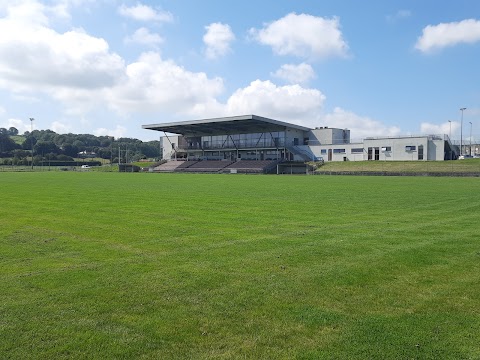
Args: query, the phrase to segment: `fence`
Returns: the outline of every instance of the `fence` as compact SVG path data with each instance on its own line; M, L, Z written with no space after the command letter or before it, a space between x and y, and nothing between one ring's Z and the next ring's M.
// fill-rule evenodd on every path
M114 165L112 166L108 165L92 167L88 169L83 169L79 166L71 167L73 166L50 166L46 165L42 166L33 165L35 166L17 165L0 165L0 172L45 172L66 171L70 171L85 172L89 171L102 172L118 172L118 166Z

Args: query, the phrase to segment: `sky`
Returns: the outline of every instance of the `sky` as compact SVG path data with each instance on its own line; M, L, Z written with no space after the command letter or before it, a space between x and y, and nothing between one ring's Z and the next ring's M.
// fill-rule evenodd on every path
M142 125L239 115L253 114L311 127L327 126L350 129L352 140L366 137L429 134L446 134L457 140L462 132L464 140L480 138L480 1L396 0L277 0L273 1L231 0L140 0L0 0L0 127L15 127L22 133L31 129L50 129L58 133L82 133L137 138L145 141L158 139L160 133L142 129Z

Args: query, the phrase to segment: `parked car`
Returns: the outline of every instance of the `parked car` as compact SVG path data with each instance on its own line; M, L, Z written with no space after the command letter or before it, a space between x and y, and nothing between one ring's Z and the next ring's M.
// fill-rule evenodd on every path
M81 169L90 169L90 166L88 165L83 165L82 164Z

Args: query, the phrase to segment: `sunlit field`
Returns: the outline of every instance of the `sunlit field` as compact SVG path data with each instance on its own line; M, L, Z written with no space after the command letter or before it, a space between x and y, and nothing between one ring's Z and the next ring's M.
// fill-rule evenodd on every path
M0 172L0 358L5 359L238 359L480 359L480 224L480 178L315 176L210 175L90 172Z

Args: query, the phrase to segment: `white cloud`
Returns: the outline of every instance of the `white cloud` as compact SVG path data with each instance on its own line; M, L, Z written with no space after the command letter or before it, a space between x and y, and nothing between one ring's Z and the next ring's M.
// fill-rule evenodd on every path
M99 128L95 130L94 131L94 135L99 136L113 136L118 139L119 138L123 137L127 134L127 130L124 126L118 125L113 129Z
M87 89L94 89L112 85L120 75L125 66L121 57L109 51L109 46L105 40L90 36L80 29L71 30L62 34L42 25L31 23L26 24L9 17L0 19L0 79L0 86L15 92L26 91L41 91L53 94L64 87Z
M366 137L379 136L396 136L400 134L400 128L393 126L387 126L381 122L365 116L361 116L347 110L337 107L333 112L324 116L322 120L326 126L340 128L345 128L351 130L351 135L352 139L362 139Z
M304 63L302 63L297 65L293 64L286 64L282 65L280 69L279 69L274 73L272 73L273 76L284 80L288 82L293 84L297 83L301 84L308 83L311 79L315 78L315 73L311 65Z
M124 80L107 91L106 100L111 107L120 113L136 111L141 112L157 112L162 111L185 112L196 104L213 101L215 97L223 91L223 81L219 78L209 79L205 73L201 72L196 73L188 71L171 61L165 61L156 52L143 53L137 61L127 66Z
M197 104L216 102L214 98L223 92L223 80L219 78L209 78L204 72L191 72L171 61L164 60L155 52L142 54L135 62L127 65L120 56L110 51L108 43L103 39L94 37L78 29L60 33L42 24L24 22L8 16L0 19L0 87L14 93L14 97L34 99L33 95L46 94L65 106L67 115L82 116L92 110L106 108L112 109L122 116L127 116L132 112L167 112L184 113ZM158 43L160 40L147 31L139 31L136 35L144 35L143 42ZM8 11L15 13L14 6L8 5Z
M221 104L215 101L199 104L192 110L191 114L197 116L205 117L222 115L226 116L244 114L254 114L283 120L306 125L318 118L325 100L325 96L317 89L312 89L304 88L298 85L278 86L269 81L254 80L247 87L239 89L232 94L225 104Z
M474 43L480 41L480 21L473 19L468 19L460 22L442 23L435 25L429 25L423 29L422 35L418 39L415 48L423 52L430 52L434 50L456 45L462 43Z
M160 22L173 22L173 15L169 12L155 9L147 5L137 3L135 6L129 7L123 4L118 9L119 14L126 17L131 18L138 21L142 21L149 22L147 21Z
M57 133L62 134L69 133L71 129L71 126L60 122L59 121L55 121L50 125L50 129Z
M26 131L30 131L31 129L31 124L29 120L24 121L19 119L10 118L0 124L0 127L6 128L7 129L11 127L16 127L19 132L19 134L23 134ZM35 129L35 126L32 127Z
M30 104L39 103L41 100L37 97L29 95L17 94L12 94L12 99L23 102L30 103Z
M164 41L162 37L158 34L152 33L146 28L144 27L140 27L142 28L137 29L134 34L130 36L125 38L125 42L128 43L136 43L145 45L155 47L160 44Z
M2 107L0 105L0 116L6 113L6 110Z
M230 43L235 40L235 36L231 29L229 25L220 23L213 23L205 27L206 31L205 35L203 36L203 40L206 46L206 57L210 59L215 59L219 57L225 56L231 50Z
M421 123L420 131L424 134L450 134L450 126L452 134L454 134L456 130L460 128L460 123L458 122L452 121L451 123L447 121L441 124L436 124L425 122Z
M28 1L15 5L9 4L6 8L7 16L0 20L0 87L13 92L13 97L17 99L27 99L31 102L36 100L38 93L44 93L70 106L69 113L83 113L97 104L101 103L101 94L105 88L112 87L116 82L121 80L125 73L125 65L122 58L109 50L109 44L103 39L90 36L81 29L76 29L63 33L59 33L45 25L48 21L35 22L27 20L31 13L23 8L30 3L33 9L40 12L36 14L39 19L46 17L44 8L34 1Z
M412 15L411 11L403 9L398 11L393 15L387 15L386 17L387 21L393 23L397 21L411 17Z
M348 50L348 46L344 39L341 32L339 19L336 17L330 19L304 14L299 14L291 13L286 16L265 26L262 30L251 29L250 34L260 43L271 46L274 52L280 55L290 55L312 59L318 59L335 56L346 57Z

